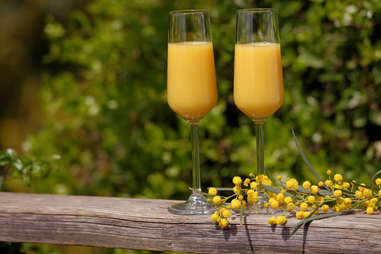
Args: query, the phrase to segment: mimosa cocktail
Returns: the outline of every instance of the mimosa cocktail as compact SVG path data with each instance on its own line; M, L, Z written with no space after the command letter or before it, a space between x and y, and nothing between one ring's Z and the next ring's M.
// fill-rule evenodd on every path
M283 84L281 60L281 55L279 39L278 23L276 13L271 9L261 8L263 9L244 9L238 11L237 16L234 75L234 101L237 107L254 121L256 130L257 174L258 176L265 174L264 161L264 121L279 109L283 102ZM264 205L267 200L261 181L262 177L257 177L257 190L259 194L258 203L251 208L249 212L262 213L268 212Z
M234 101L237 107L249 117L256 121L263 120L270 116L279 109L283 102L283 83L280 48L279 43L266 43L260 42L258 43L236 44L235 49L235 62L234 85Z
M211 42L202 42L193 41L189 42L168 43L168 62L167 89L168 103L171 108L179 115L190 122L196 123L216 105L217 98L216 78L214 60L213 47Z
M217 91L213 49L210 32L210 19L208 13L203 10L186 10L184 11L174 11L170 13L168 40L167 86L167 92L168 104L176 113L191 124L192 154L192 193L186 202L176 204L168 208L171 213L184 215L201 214L208 214L214 212L213 206L207 202L201 192L198 127L198 123L202 117L208 113L215 105L217 101Z

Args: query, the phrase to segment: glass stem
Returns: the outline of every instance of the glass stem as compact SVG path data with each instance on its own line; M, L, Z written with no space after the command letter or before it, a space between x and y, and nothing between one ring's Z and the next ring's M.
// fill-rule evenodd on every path
M198 124L191 123L191 130L192 150L192 167L193 187L192 185L193 192L201 192L200 170L199 147L198 126Z
M261 175L265 174L264 161L264 123L262 122L255 122L256 137L256 141L257 161L257 175Z
M256 137L256 141L257 161L257 175L263 175L265 174L264 161L264 122L255 122ZM262 209L266 200L265 192L264 191L262 187L262 181L261 179L258 183L258 187L257 188L259 195L259 197L257 205Z

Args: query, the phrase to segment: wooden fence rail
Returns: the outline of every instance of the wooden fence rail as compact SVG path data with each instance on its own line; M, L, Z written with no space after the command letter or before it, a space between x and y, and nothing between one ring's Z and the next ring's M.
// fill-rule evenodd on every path
M145 250L188 252L205 253L381 253L381 214L369 216L360 212L354 214L315 221L308 226L300 229L291 238L289 235L290 229L296 223L296 219L290 218L287 226L270 227L267 223L268 216L260 215L251 215L245 218L243 226L239 224L239 216L235 216L232 227L226 230L219 229L213 224L208 216L181 216L169 214L166 208L177 201L79 196L69 196L9 193L0 192L0 241L15 242L27 242L93 246Z

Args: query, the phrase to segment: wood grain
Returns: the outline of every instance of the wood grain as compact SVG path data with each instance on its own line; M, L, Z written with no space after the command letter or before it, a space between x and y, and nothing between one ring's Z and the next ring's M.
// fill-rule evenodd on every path
M315 221L307 227L299 229L293 237L289 237L290 228L297 222L294 218L290 218L287 226L270 227L267 222L269 216L261 215L251 215L245 218L245 225L239 225L239 215L234 216L232 227L226 230L218 229L211 221L208 216L183 216L168 214L167 207L179 201L77 196L69 196L9 193L0 192L0 241L17 242L31 242L61 244L148 250L206 253L381 253L381 218L380 214L369 216L360 212L355 214Z

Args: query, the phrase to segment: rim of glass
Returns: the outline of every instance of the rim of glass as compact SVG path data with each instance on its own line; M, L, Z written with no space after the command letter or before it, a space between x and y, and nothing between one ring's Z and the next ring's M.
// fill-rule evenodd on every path
M270 12L274 12L277 10L273 8L248 8L246 9L239 9L237 12L241 13L242 12L257 13Z
M169 12L170 15L182 15L195 14L199 14L197 13L201 14L201 13L203 14L208 13L208 10L204 9L185 9L181 10L174 10Z

